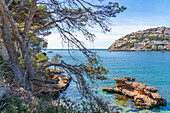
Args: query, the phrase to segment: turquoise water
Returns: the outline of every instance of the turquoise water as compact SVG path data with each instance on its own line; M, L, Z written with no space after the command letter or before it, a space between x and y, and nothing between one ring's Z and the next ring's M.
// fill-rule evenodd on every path
M100 57L104 66L109 69L109 74L106 75L108 79L109 80L102 81L98 81L98 85L97 87L98 93L97 95L104 98L104 100L108 101L113 105L115 110L116 109L122 112L158 112L165 113L170 112L170 52L107 52L107 50L94 50ZM145 83L147 86L151 86L155 87L159 90L158 93L160 93L162 97L166 98L168 102L167 101L167 105L149 110L144 109L140 110L137 109L131 99L127 98L126 96L110 94L108 93L102 92L102 88L105 87L110 87L115 86L114 78L117 77L124 78L125 76L132 77L136 79L136 81ZM81 53L77 50L73 50L71 55L75 58L79 59L80 61L76 61L72 59L71 59L70 55L67 50L53 50L53 53L47 53L47 54L50 58L56 54L60 54L64 57L62 59L69 63L73 64L78 63L83 60L85 60L85 59ZM81 97L76 88L76 86L72 81L70 85L66 91L67 95L66 96L70 97L73 102L79 102Z

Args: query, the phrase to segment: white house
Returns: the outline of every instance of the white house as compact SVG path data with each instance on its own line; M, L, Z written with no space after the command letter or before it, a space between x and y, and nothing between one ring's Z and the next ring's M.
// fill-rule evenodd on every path
M153 43L152 48L152 49L156 49L157 48Z
M145 41L149 41L149 38L146 38Z
M158 49L164 50L162 49L164 49L164 46L162 45L158 45Z
M162 31L156 31L157 33L162 34Z
M138 40L134 39L130 41L131 43L136 41Z
M142 43L136 43L135 42L134 47L143 47L144 44Z
M168 44L168 40L163 40L164 45L165 44Z
M129 37L131 38L135 38L137 36L133 35L131 36Z

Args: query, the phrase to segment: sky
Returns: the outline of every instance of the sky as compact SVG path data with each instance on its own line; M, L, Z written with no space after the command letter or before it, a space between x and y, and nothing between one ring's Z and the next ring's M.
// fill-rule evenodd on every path
M86 41L82 39L83 42L86 47L90 49L107 49L116 40L126 35L140 30L144 30L150 28L159 27L161 26L170 27L170 0L106 0L102 3L104 4L110 1L114 2L118 2L120 6L124 6L128 8L122 13L118 14L117 14L116 18L112 18L111 20L112 24L110 24L111 32L105 34L100 31L102 30L98 27L89 30L96 35L96 39L93 43ZM59 35L55 32L52 33L52 34L46 37L45 37L48 41L48 49L67 49L67 47L62 45L62 41ZM97 0L87 0L95 4Z

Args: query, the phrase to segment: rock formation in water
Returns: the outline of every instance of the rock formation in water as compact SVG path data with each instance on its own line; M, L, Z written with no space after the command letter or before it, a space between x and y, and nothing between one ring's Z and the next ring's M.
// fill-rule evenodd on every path
M125 77L126 79L117 78L113 79L116 81L116 87L105 87L101 90L111 93L116 93L125 95L134 99L134 101L137 106L141 106L147 108L151 108L155 106L164 105L166 105L167 102L166 99L161 97L160 94L156 93L158 90L156 88L148 86L146 86L146 84L138 82L135 82L133 78L133 82L127 82L127 79L128 78L128 80L131 79L131 78Z

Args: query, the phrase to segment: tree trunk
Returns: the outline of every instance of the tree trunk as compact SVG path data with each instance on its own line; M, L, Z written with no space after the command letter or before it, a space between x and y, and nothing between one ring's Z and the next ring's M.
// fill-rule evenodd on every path
M3 19L3 23L2 34L2 38L4 42L6 48L10 59L10 66L14 75L19 81L19 82L23 82L24 78L21 68L20 68L17 54L16 49L12 41L11 36L10 27L10 23L8 17L4 16Z
M25 65L26 67L27 75L26 80L28 89L32 91L32 85L31 78L33 78L35 73L34 72L33 66L32 63L31 56L29 52L27 52L27 49L29 49L29 47L27 47L26 40L22 39L24 40L20 43L22 55L24 58Z

